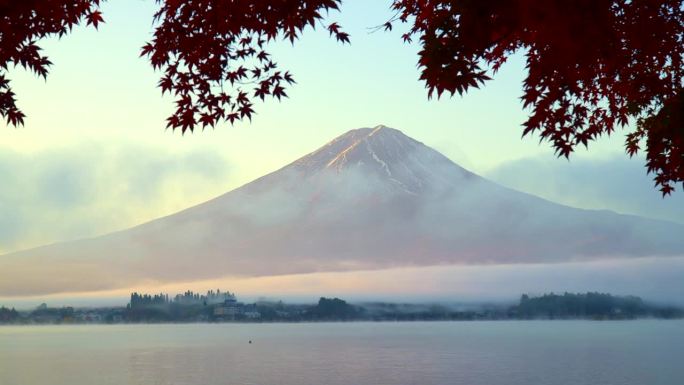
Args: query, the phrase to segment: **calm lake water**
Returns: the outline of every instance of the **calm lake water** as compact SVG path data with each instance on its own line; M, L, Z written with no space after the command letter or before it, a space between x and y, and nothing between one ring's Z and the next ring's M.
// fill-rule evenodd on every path
M384 384L417 385L520 385L524 384L563 385L679 385L684 384L684 321L638 321L610 322L573 321L386 323L256 324L126 325L0 327L0 385L75 385L167 384L218 385L380 385Z

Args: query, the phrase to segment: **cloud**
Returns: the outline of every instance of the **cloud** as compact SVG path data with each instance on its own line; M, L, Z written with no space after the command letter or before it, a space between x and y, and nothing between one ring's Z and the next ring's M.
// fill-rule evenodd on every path
M202 292L219 288L236 292L239 297L247 300L263 297L293 301L313 302L320 296L336 296L357 302L383 300L399 302L437 301L441 302L502 301L516 301L522 293L533 294L594 291L607 292L618 295L637 295L654 302L684 305L684 282L681 278L684 273L684 258L639 258L628 260L611 260L549 264L525 264L482 266L447 265L443 266L407 267L347 272L329 272L256 277L227 277L205 280L189 280L163 284L158 283L140 284L115 290L15 297L0 297L1 304L26 308L33 307L45 301L54 306L125 304L132 291L152 293L165 292L173 294L191 290Z
M684 258L640 258L628 260L610 260L548 264L524 264L481 266L469 266L457 265L395 268L371 271L337 272L219 280L211 281L204 285L200 282L167 287L173 291L182 291L187 285L209 289L218 286L228 287L241 293L257 296L294 296L314 298L315 295L340 296L357 300L373 300L384 299L397 301L416 300L464 301L473 300L515 300L522 292L531 294L596 291L624 295L639 295L653 301L684 304L681 294L684 289L684 283L680 278L684 272Z
M653 187L652 177L646 174L643 159L630 159L625 156L617 156L604 159L589 159L575 158L570 160L549 158L545 156L524 159L504 164L487 173L487 177L506 186L546 198L556 202L580 208L595 209L608 209L621 213L630 214L684 223L684 192L679 185L678 190L671 196L663 198L658 190Z
M0 254L52 242L87 237L123 228L174 212L227 191L229 169L227 160L218 152L206 151L173 152L159 146L139 144L118 144L83 143L78 145L34 153L22 153L0 148L0 180L3 186L0 190Z

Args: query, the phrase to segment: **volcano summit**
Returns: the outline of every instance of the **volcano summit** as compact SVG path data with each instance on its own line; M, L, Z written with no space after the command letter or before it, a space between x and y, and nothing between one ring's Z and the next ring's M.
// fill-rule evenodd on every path
M684 225L603 211L575 209L503 187L466 170L436 151L392 128L378 126L349 131L315 151L276 171L207 202L130 229L90 239L52 245L0 256L0 295L39 294L61 291L85 291L127 287L143 282L170 282L236 276L263 276L326 271L341 271L427 265L540 263L654 256L684 256Z

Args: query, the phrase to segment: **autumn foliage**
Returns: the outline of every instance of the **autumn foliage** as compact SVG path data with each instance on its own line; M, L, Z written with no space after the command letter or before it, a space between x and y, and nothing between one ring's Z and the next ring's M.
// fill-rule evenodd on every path
M683 66L684 54L684 5L682 0L547 0L396 0L388 4L397 14L383 25L386 30L404 23L403 40L420 44L418 63L429 96L462 94L490 79L514 52L525 53L528 73L523 85L522 103L531 112L523 128L523 136L535 133L552 144L559 156L569 157L575 148L628 125L635 128L627 134L626 149L630 156L645 150L647 169L664 195L671 193L675 184L684 182ZM267 50L268 43L281 38L294 42L307 27L325 27L339 42L349 42L349 37L336 22L324 23L329 11L338 9L342 0L157 0L159 8L155 15L154 36L140 51L162 75L158 86L175 97L176 110L167 120L168 127L184 131L252 118L254 99L287 97L286 89L295 82L291 73L281 69ZM102 21L97 0L63 1L0 1L0 114L12 125L22 124L24 116L17 107L6 75L9 65L21 65L44 77L50 62L42 56L35 41L50 35L62 35L81 22L96 25Z
M296 0L262 1L222 1L210 0L170 1L158 1L161 5L154 18L158 23L152 41L144 45L141 55L149 57L153 67L164 72L159 84L163 92L172 92L176 98L176 111L168 120L168 127L192 131L198 124L202 127L213 126L220 121L234 122L246 118L251 119L253 111L252 98L264 99L270 97L280 99L287 96L285 87L295 82L289 72L280 70L266 49L266 44L281 36L293 43L306 26L314 27L322 18L324 13L338 8L339 0L300 1ZM327 27L340 41L348 41L347 35L339 29L338 24L332 23Z
M629 155L637 153L645 140L648 171L655 174L655 181L665 195L671 192L675 183L684 182L684 125L682 119L683 104L684 6L681 0L639 1L594 0L552 1L520 0L459 0L403 0L394 2L393 7L398 13L395 19L410 24L410 30L402 36L408 41L417 37L423 49L419 53L419 65L429 94L462 93L485 82L515 51L523 50L526 54L528 75L524 82L522 99L524 106L531 108L531 114L524 124L523 135L538 133L541 138L551 142L559 156L568 157L575 148L626 125L633 119L638 129L628 135L626 146Z
M99 9L100 0L52 0L48 1L34 0L0 0L0 116L6 118L7 123L16 126L24 123L24 115L16 105L15 97L6 74L9 66L21 66L44 78L46 77L51 63L48 58L42 55L40 47L36 44L37 40L53 35L62 36L71 31L73 27L85 20L88 25L98 26L103 20Z

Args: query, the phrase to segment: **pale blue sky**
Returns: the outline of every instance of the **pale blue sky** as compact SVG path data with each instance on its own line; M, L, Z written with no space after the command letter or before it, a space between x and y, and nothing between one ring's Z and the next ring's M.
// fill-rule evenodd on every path
M267 173L311 151L350 129L386 124L438 150L466 168L526 191L580 207L601 208L676 220L684 218L682 193L664 202L651 187L640 163L625 161L622 134L593 144L591 152L580 151L575 162L555 159L549 145L534 138L519 139L526 114L519 100L524 72L523 56L515 56L485 88L460 97L428 101L415 64L417 47L403 44L398 31L370 33L369 28L384 23L391 15L388 1L345 1L340 13L332 13L329 22L338 21L351 36L352 44L343 46L330 39L324 29L308 30L294 48L287 43L276 43L271 51L282 67L292 71L298 83L287 91L291 98L259 104L253 121L183 136L163 129L173 101L168 97L162 98L156 85L158 76L138 51L151 34L152 14L157 4L151 0L116 0L102 5L106 23L98 30L79 27L61 40L51 39L41 43L54 65L46 82L18 69L9 72L21 107L27 115L25 128L0 128L0 177L5 182L0 193L0 253L50 242L85 237L133 225L196 204ZM574 183L556 183L574 173L582 175L597 161L605 166ZM521 177L500 171L514 163Z

